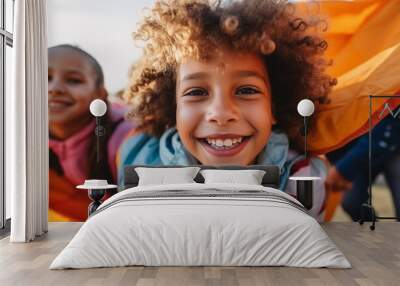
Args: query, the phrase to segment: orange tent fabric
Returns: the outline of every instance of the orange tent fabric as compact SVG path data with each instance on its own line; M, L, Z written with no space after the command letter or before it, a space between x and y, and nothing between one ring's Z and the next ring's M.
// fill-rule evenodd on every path
M326 36L329 46L326 58L334 60L334 65L327 71L333 76L337 77L338 83L330 95L330 104L322 104L318 113L314 115L314 125L309 134L309 150L315 154L322 154L338 148L364 133L368 131L369 107L369 95L392 95L400 93L400 0L366 0L344 1L321 1L317 4L309 4L301 3L297 4L299 13L318 13L324 15L328 22L328 30ZM373 122L375 125L383 116L379 112L387 101L393 109L400 104L400 99L375 99L371 110L375 114Z
M53 170L49 169L49 191L52 193L49 197L49 221L84 221L87 219L88 207L91 201L86 190L77 190L74 185L63 176L59 175Z
M333 59L334 65L327 71L338 80L338 84L330 95L331 102L320 106L320 110L315 116L315 122L309 138L309 147L312 152L322 154L340 147L369 130L369 112L370 104L369 95L391 95L400 94L400 0L366 0L344 1L321 1L316 6L303 3L298 5L300 13L308 13L312 10L326 16L329 28L325 36L328 42L327 59ZM393 109L400 103L398 98L384 99L374 99L372 107L374 125L387 114L389 110L381 113L382 108L386 102ZM325 215L325 220L331 220L337 205L341 202L342 192L328 194Z

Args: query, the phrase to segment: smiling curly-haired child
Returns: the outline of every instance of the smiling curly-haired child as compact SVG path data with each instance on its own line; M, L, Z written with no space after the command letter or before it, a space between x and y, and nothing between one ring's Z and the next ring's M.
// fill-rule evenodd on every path
M123 95L132 107L130 115L138 127L128 140L122 145L120 152L120 180L122 180L123 166L133 164L166 165L188 165L192 164L227 165L274 164L281 168L281 190L294 194L295 187L287 183L290 175L311 175L325 177L325 165L317 158L306 159L300 155L304 140L300 131L304 120L297 113L297 103L304 98L312 100L318 109L318 104L325 101L336 80L324 73L329 64L322 56L328 45L319 35L319 31L326 28L325 22L314 17L308 19L299 17L291 4L286 1L256 0L217 2L194 0L171 0L167 1L157 1L134 34L134 38L144 42L144 53L131 76L130 86ZM322 213L325 192L322 180L315 186L314 205L311 213L316 217Z

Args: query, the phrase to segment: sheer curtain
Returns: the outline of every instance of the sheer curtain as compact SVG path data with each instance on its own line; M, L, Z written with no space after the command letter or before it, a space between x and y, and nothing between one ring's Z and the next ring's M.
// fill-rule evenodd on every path
M15 33L13 54L14 60L13 82L12 86L13 90L11 97L6 99L6 187L11 189L11 231L10 242L28 242L43 234L48 228L48 143L47 78L47 33L46 0L20 0L15 2L15 19L14 25Z

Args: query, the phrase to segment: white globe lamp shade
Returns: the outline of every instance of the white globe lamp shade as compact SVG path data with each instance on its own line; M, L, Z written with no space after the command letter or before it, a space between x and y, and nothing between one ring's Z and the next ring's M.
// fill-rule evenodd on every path
M92 115L96 117L100 117L104 115L105 114L107 110L107 106L105 102L103 100L99 99L96 99L92 101L90 105L90 111Z
M307 99L303 99L298 103L297 110L300 115L304 117L309 116L311 116L314 112L315 109L314 104L311 100Z

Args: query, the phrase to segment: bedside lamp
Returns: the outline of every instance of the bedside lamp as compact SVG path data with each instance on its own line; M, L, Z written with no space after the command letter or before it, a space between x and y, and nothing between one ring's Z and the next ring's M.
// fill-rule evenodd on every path
M313 177L289 177L290 180L296 181L296 189L297 199L303 204L306 209L310 210L313 205L313 181L322 179L318 177ZM305 146L304 155L307 160L307 118L313 114L315 109L314 104L311 100L307 99L303 99L298 103L297 108L298 113L304 118L304 126Z
M105 135L106 130L105 129L101 124L100 119L107 111L107 106L105 102L100 99L96 99L91 102L90 107L90 111L93 116L95 116L96 120L96 126L95 130L96 138L96 153L97 163L101 162L100 161L100 137Z

